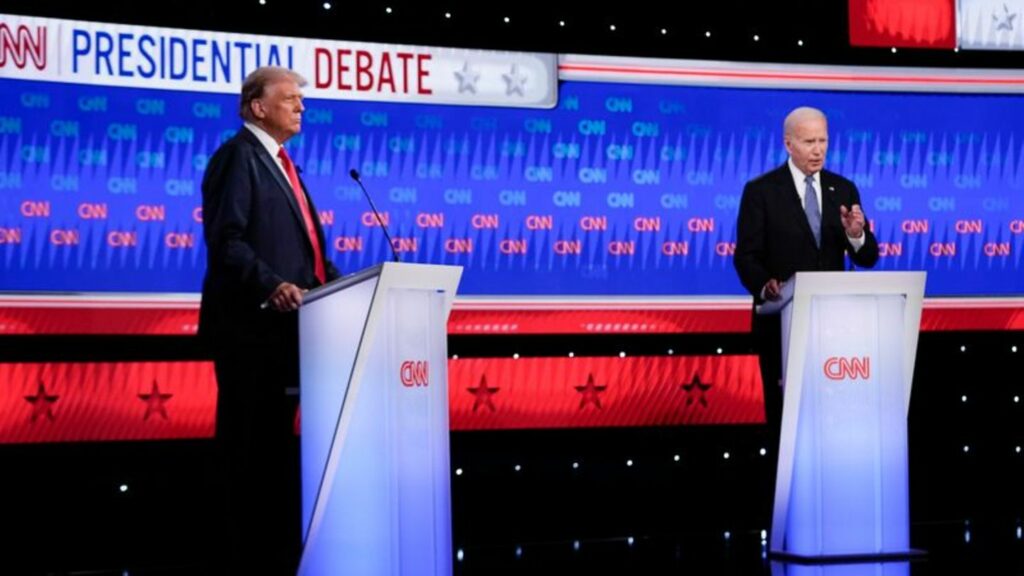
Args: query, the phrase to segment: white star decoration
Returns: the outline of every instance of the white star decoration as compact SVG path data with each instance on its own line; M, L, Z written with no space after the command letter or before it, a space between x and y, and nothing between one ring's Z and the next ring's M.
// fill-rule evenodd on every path
M525 96L525 84L527 81L527 77L519 72L518 66L517 64L513 64L509 73L501 75L507 84L506 95L518 94L521 96Z
M477 93L476 84L480 77L480 73L471 69L468 61L467 60L461 70L456 70L454 73L459 83L458 92L461 94L467 92L475 94Z
M1014 31L1014 21L1017 17L1017 13L1011 13L1007 5L1003 4L1004 15L1001 17L996 13L992 13L992 18L996 25L996 30Z

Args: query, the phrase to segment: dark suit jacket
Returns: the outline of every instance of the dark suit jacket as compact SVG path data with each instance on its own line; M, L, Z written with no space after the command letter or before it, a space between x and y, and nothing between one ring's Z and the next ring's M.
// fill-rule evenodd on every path
M839 206L843 205L849 208L861 202L858 190L852 182L836 174L822 170L820 178L822 192L821 223L821 247L816 245L788 165L783 165L747 183L742 196L737 225L737 241L734 256L734 265L745 288L759 301L762 288L772 278L785 282L797 271L840 271L844 269L844 255L848 254L853 263L862 267L872 268L879 258L877 241L870 230L865 230L865 242L856 253L847 238L841 222Z
M202 183L204 235L207 248L207 271L203 286L199 333L208 343L220 346L260 340L292 344L297 335L297 314L259 308L281 282L290 282L307 289L320 285L314 273L314 255L294 193L280 169L255 134L244 126L234 137L223 144L209 161ZM327 281L339 277L338 271L326 257L327 248L314 204L307 191L306 197L324 255Z

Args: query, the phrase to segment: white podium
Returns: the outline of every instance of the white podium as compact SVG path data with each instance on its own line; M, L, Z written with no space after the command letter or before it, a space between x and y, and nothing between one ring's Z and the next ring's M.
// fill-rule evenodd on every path
M925 272L800 272L786 285L781 303L782 325L784 401L770 549L774 556L816 561L908 556L921 553L910 549L907 420L925 284ZM769 305L758 311L771 314Z
M452 573L446 323L461 274L461 267L395 263L386 263L340 279L307 293L299 313L301 389L301 440L303 551L298 573L307 576L344 574L448 576Z

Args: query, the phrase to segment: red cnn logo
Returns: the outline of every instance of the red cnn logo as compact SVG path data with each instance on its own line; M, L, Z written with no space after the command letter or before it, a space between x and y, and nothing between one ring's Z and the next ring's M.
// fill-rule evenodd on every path
M826 377L832 380L857 379L866 379L870 378L870 357L864 357L860 358L854 357L849 358L841 357L829 357L824 364L824 373Z
M19 25L14 31L5 23L0 25L0 68L5 67L9 57L17 68L24 69L30 57L37 70L43 70L47 64L46 42L47 38L47 29L43 26L36 27L34 38L32 32L26 25Z
M400 379L404 387L424 387L429 385L429 370L427 361L407 361L402 362L400 369Z

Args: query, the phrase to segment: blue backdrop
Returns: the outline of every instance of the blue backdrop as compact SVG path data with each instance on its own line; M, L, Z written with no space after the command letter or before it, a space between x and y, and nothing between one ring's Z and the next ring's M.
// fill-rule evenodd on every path
M507 295L551 294L668 295L743 294L730 261L739 198L745 181L784 162L780 123L790 108L809 104L824 109L830 120L829 169L855 180L884 251L879 270L928 270L928 295L1020 294L1024 289L1020 265L1024 217L1020 195L1024 174L1024 98L1013 96L874 93L742 89L562 82L558 108L550 111L308 100L303 133L288 145L320 210L332 259L348 273L387 259L386 245L348 171L356 167L384 213L404 260L465 266L460 293ZM204 269L200 185L206 161L218 144L238 130L237 97L211 94L0 80L0 290L198 292Z

